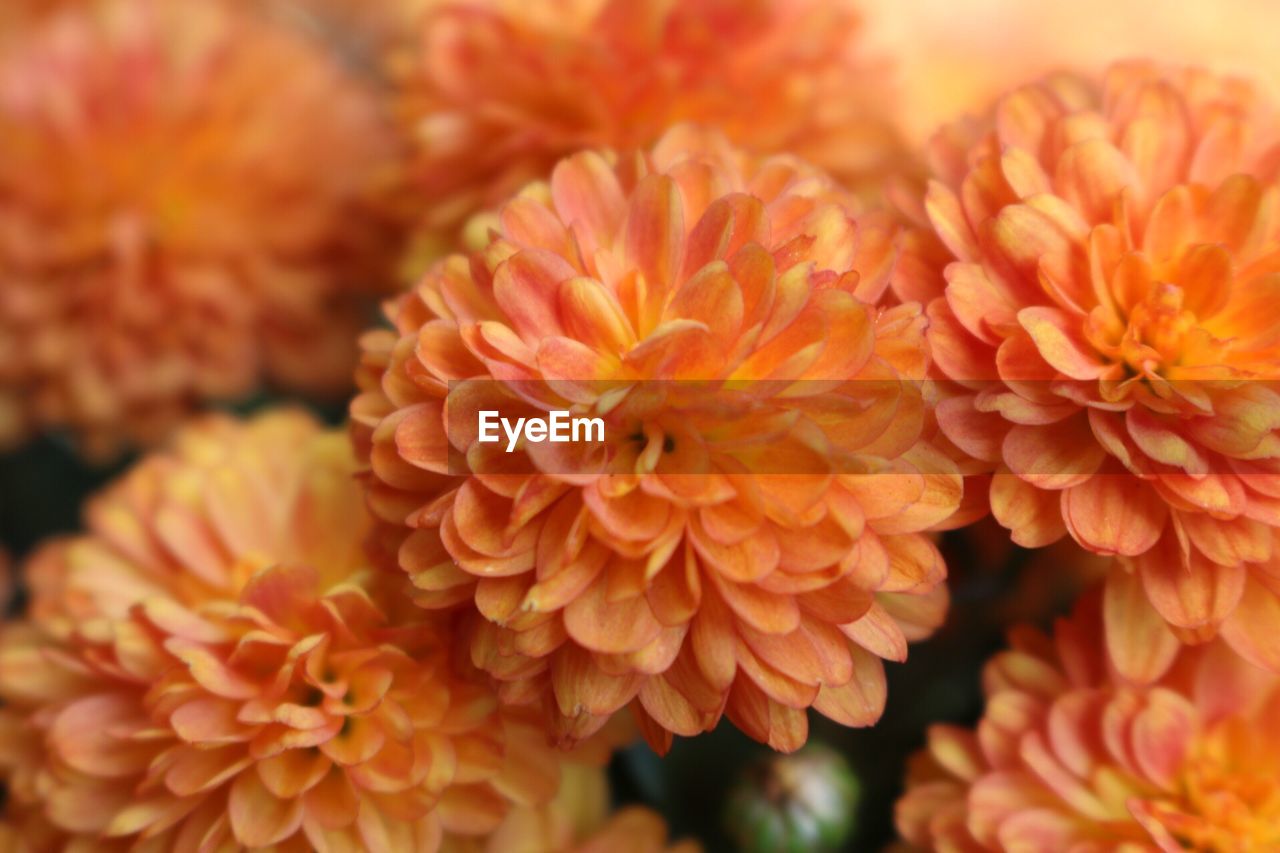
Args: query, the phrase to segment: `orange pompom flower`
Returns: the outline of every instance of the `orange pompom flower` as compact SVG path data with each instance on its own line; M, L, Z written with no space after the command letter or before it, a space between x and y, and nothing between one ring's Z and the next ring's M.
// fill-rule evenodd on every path
M245 424L212 418L181 431L172 451L151 456L90 504L90 534L48 545L28 569L33 591L31 621L8 625L0 636L0 766L10 791L10 814L85 844L116 843L127 849L434 850L444 833L481 836L498 826L512 804L530 806L555 796L559 762L531 711L499 709L492 691L455 677L435 630L407 600L402 575L366 570L361 547L369 528L345 435L323 431L304 414L270 413Z
M1159 850L1263 851L1280 848L1280 677L1240 659L1222 640L1184 649L1158 682L1142 685L1129 682L1113 668L1103 646L1100 594L1083 598L1071 618L1059 621L1052 639L1028 627L1011 632L1012 650L996 655L983 674L988 706L975 731L942 724L930 729L927 749L911 764L906 793L897 806L896 821L901 834L918 849L942 851Z
M812 161L852 187L873 190L902 158L902 146L888 119L886 72L861 54L861 20L852 0L553 0L536 4L511 0L439 0L429 6L418 57L402 79L402 114L418 150L410 178L418 197L430 203L421 222L427 256L450 250L449 240L470 214L499 205L529 181L542 179L558 159L586 148L631 149L653 145L668 127L688 120L720 128L735 143L761 155L785 150Z
M364 322L358 294L377 282L387 249L386 217L375 214L373 200L393 149L376 99L312 42L221 3L89 0L42 19L0 47L0 443L12 443L36 427L69 428L93 455L110 454L122 443L155 441L203 400L243 397L265 380L310 394L345 390L354 360L353 334Z
M725 712L746 733L779 749L794 750L807 739L807 707L848 725L869 725L882 711L885 687L881 658L903 660L908 643L939 624L945 606L944 565L925 530L954 512L962 489L957 468L922 437L926 428L924 319L918 305L880 306L894 262L892 227L873 216L856 217L826 177L788 156L758 160L729 147L720 135L680 126L646 154L579 153L558 163L548 184L533 185L502 209L487 248L440 261L414 291L388 307L395 330L370 332L353 413L359 451L370 466L369 500L427 608L463 608L458 631L474 663L503 682L507 700L548 702L561 737L572 743L632 700L648 739L661 751L672 737L710 730ZM477 428L482 411L534 418L559 410L603 422L603 442L483 444Z
M955 393L937 407L938 422L948 438L995 471L989 491L992 512L1022 546L1042 546L1067 533L1091 552L1124 557L1123 568L1112 573L1108 609L1139 622L1151 643L1170 640L1168 621L1185 640L1204 640L1220 632L1239 654L1280 671L1280 550L1274 543L1280 523L1280 343L1273 318L1280 289L1280 209L1274 116L1245 83L1193 71L1166 72L1145 64L1114 67L1099 87L1074 78L1053 78L1000 99L986 123L951 126L937 136L930 150L934 175L922 212L941 244L929 261L946 276L929 276L930 263L903 264L899 293L929 302L931 354L942 373L956 381ZM1146 670L1117 642L1117 662L1133 677L1158 678L1159 668Z

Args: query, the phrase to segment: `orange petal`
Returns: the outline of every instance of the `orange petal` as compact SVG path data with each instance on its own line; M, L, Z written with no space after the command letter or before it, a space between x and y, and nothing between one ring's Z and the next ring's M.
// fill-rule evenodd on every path
M1178 653L1180 643L1164 621L1148 601L1139 578L1116 565L1111 571L1106 581L1104 596L1104 627L1108 653L1117 670L1128 679L1142 684L1154 682L1166 672Z
M1168 515L1168 506L1151 487L1131 475L1103 473L1094 476L1085 483L1071 487L1062 493L1063 515L1069 530L1080 544L1100 554L1138 555L1153 547L1163 531Z
M297 832L302 823L302 804L300 800L280 800L266 788L256 773L241 773L232 785L228 799L228 814L235 837L241 844L251 847L263 847L278 843Z

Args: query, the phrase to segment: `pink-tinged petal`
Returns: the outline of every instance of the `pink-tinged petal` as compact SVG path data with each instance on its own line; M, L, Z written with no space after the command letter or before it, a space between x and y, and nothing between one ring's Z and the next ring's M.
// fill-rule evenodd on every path
M618 355L630 350L636 343L635 332L615 294L595 279L577 277L564 282L559 289L559 307L562 323L567 334L573 338L600 352Z
M558 294L562 283L577 276L577 271L560 257L544 250L529 249L512 256L495 271L493 284L494 296L514 331L526 345L533 347L545 336L563 334L558 308Z
M640 318L640 330L646 332L655 327L662 308L675 283L682 262L685 232L680 191L672 179L662 175L651 175L642 179L631 194L623 229L623 244L627 266L639 271L643 290L633 293L633 301L622 300L632 316Z
M595 152L581 152L562 160L552 172L550 183L553 203L559 218L571 228L586 258L591 258L597 249L611 245L620 227L626 212L625 196L615 172L601 155Z
M1097 472L1106 457L1105 451L1095 440L1086 417L1083 413L1053 424L1042 426L1014 425L1006 435L1002 447L1002 457L1010 472L1039 488L1054 490L1079 485Z
M130 739L126 732L130 729L140 730L149 724L144 710L125 695L105 693L79 699L68 705L57 714L49 731L49 743L61 760L74 769L104 778L120 778L132 776L145 770L154 754L154 746Z
M1217 626L1235 609L1243 593L1248 572L1243 565L1219 566L1197 556L1188 563L1181 560L1175 547L1159 547L1136 560L1145 591L1152 604L1164 619L1178 627L1192 629Z
M1194 736L1199 730L1199 721L1196 710L1186 698L1171 690L1156 688L1147 694L1145 706L1134 720L1131 734L1134 759L1146 778L1167 791L1176 791Z
M996 350L991 344L976 337L961 323L946 300L940 297L930 302L927 308L929 322L928 337L930 353L934 363L946 376L967 387L980 387L981 383L999 379L995 360Z
M254 761L241 749L233 747L220 749L185 748L178 750L176 758L164 776L165 787L174 794L185 797L213 790L250 766Z
M1158 680L1172 664L1181 645L1164 620L1149 602L1140 580L1136 575L1117 566L1112 569L1106 581L1104 596L1104 619L1106 643L1110 659L1120 674L1134 682L1144 684Z
M609 601L607 577L600 576L564 609L564 623L569 635L580 644L594 651L605 653L625 653L639 650L657 638L663 627L656 619L645 597L638 596L616 601Z
M279 843L297 832L302 822L303 811L301 799L285 800L279 799L266 788L256 773L242 773L231 786L227 807L232 829L238 842L249 847L263 847Z
M169 721L175 732L182 740L194 744L207 744L230 743L246 740L252 735L253 729L240 723L237 718L237 706L233 703L217 698L198 698L179 706L171 715Z
M1057 165L1055 180L1059 195L1081 212L1090 224L1106 222L1112 217L1116 198L1122 189L1142 187L1139 178L1128 158L1105 139L1089 139L1072 146L1064 152Z
M1062 512L1069 531L1080 544L1100 554L1138 555L1153 547L1161 535L1168 517L1168 507L1154 489L1135 477L1125 474L1100 473L1083 483L1067 489L1062 494Z
M940 427L947 438L969 456L987 463L999 462L1003 438L1009 427L1008 423L997 414L977 411L972 395L965 394L943 399L938 403L935 413Z
M1125 416L1125 422L1129 435L1140 450L1155 461L1181 469L1193 477L1200 477L1209 473L1210 462L1199 449L1185 438L1180 432L1177 418L1169 419L1156 414L1144 407L1139 406L1130 409Z
M876 600L896 622L909 643L926 639L942 626L946 616L950 600L947 585L940 583L925 593L918 590L906 594L877 593Z
M711 571L706 574L712 579L717 590L736 616L749 625L767 634L784 634L795 630L799 623L799 609L793 598L773 595L752 584L740 584L723 577L717 571Z
M710 332L714 339L726 347L731 344L738 333L744 316L744 306L742 293L724 261L715 261L702 267L681 285L667 304L664 315L666 319L687 319L703 324Z
M1081 333L1082 320L1060 309L1039 306L1025 308L1018 312L1018 322L1033 340L1040 355L1057 370L1069 378L1085 381L1096 381L1107 367Z
M753 243L764 246L769 240L767 217L764 206L758 198L744 194L735 194L712 201L689 233L682 277L685 281L714 261L732 258L743 246Z
M1037 813L1042 809L1061 808L1061 802L1037 782L1029 772L1022 770L1001 770L982 776L969 791L967 828L986 849L1002 849L998 835L999 827L1009 819L1021 814Z
M930 181L925 201L925 209L935 231L951 253L961 260L970 260L978 258L980 254L977 238L971 227L958 198L945 184L937 181Z
M1024 764L1031 769L1039 781L1052 791L1059 798L1086 818L1095 821L1106 821L1111 815L1105 803L1080 779L1069 772L1049 750L1041 732L1032 730L1022 736L1019 746L1019 754Z
M1280 621L1280 597L1269 587L1250 577L1246 582L1244 591L1234 611L1221 626L1221 635L1236 652L1250 662L1272 672L1280 672L1280 631L1275 630Z
M841 626L841 629L847 637L861 647L883 659L901 662L907 659L907 640L901 629L885 609L879 603L873 603L867 613L855 621Z
M1021 477L1009 473L997 472L992 478L990 489L990 500L993 517L1003 526L1011 531L1013 541L1021 546L1031 548L1042 547L1060 539L1066 532L1058 493L1035 487Z
M958 322L971 334L992 347L999 345L1002 336L993 331L992 327L1003 330L1015 323L1018 307L1012 294L991 279L982 265L969 263L953 263L947 267L945 273L948 284L946 290L946 301ZM960 380L990 378L983 375L973 376L957 376Z

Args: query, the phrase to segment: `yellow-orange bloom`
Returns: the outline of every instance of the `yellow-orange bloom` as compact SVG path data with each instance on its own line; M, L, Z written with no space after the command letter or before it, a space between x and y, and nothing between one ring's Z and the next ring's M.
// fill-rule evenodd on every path
M983 677L988 706L975 731L943 724L930 729L927 749L914 760L896 815L899 832L920 849L943 851L1155 850L1256 851L1280 849L1280 677L1244 661L1220 640L1182 650L1160 680L1146 685L1129 682L1112 667L1103 645L1100 595L1092 594L1083 599L1070 619L1059 620L1052 639L1029 627L1011 632L1011 649L989 661Z
M36 814L41 825L86 844L119 842L122 847L180 851L205 849L434 850L443 834L484 835L499 825L512 805L531 806L555 796L560 765L533 713L500 709L491 690L457 678L425 613L408 603L403 576L364 568L362 543L369 530L345 435L323 431L305 415L270 413L247 423L211 418L182 431L171 451L149 457L90 504L89 534L46 546L28 567L33 593L31 621L9 625L0 636L0 762L17 818Z
M89 0L47 17L4 42L0 52L0 443L12 443L34 427L66 428L76 433L90 453L109 453L124 441L154 441L203 400L244 396L265 380L305 392L332 393L346 389L354 358L353 333L364 322L357 293L378 281L387 234L371 202L391 149L375 96L353 81L316 44L221 3Z
M989 496L994 515L1022 545L1041 546L1067 533L1089 550L1125 558L1111 579L1113 602L1138 597L1129 615L1161 642L1170 636L1165 620L1186 640L1203 640L1220 632L1237 651L1260 665L1280 669L1280 549L1274 545L1280 522L1280 342L1274 317L1280 290L1280 189L1275 179L1277 133L1271 112L1244 83L1194 71L1166 72L1148 65L1121 65L1099 85L1075 78L1055 78L1008 94L985 121L949 127L935 138L931 151L933 180L921 211L940 242L930 260L945 276L927 275L930 263L905 265L899 293L929 302L930 340L935 364L958 385L936 414L949 439L994 470ZM1159 669L1141 672L1118 645L1117 660L1132 676L1155 678Z
M847 184L862 188L877 186L902 156L898 137L886 120L886 74L859 51L861 23L852 0L561 0L533 3L512 0L444 0L430 4L417 61L402 80L402 114L418 150L411 179L416 195L429 205L421 222L425 236L450 237L469 215L502 203L529 181L542 179L558 159L586 148L628 149L653 145L668 126L696 120L721 129L737 144L759 154L788 151L812 161Z
M580 153L558 163L548 184L533 185L501 210L487 248L439 262L416 289L388 307L395 330L370 332L352 413L359 450L370 466L369 500L426 608L461 608L458 635L476 665L497 677L510 701L547 701L562 738L573 742L631 701L655 747L713 728L724 712L749 735L788 751L805 742L809 706L847 725L869 725L882 711L885 687L881 658L903 660L908 643L939 624L945 604L944 565L924 530L951 514L960 500L960 477L953 464L926 441L924 318L918 305L880 306L894 262L892 228L874 216L855 217L826 177L788 156L759 160L731 148L720 135L680 126L645 154ZM522 442L514 450L477 440L478 413L491 410L513 419L563 410L604 422L604 441L567 444Z

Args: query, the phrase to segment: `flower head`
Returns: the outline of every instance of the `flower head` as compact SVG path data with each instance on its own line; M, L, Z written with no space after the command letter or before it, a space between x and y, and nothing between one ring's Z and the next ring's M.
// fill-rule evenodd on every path
M902 154L898 138L885 119L885 74L858 51L860 19L849 0L696 0L555 0L546 4L500 0L447 0L430 5L418 61L404 80L403 112L418 143L413 188L431 204L422 223L425 237L455 231L471 214L500 204L531 180L541 179L558 159L584 148L627 149L652 145L669 126L684 121L701 121L722 130L736 143L758 153L789 151L811 160L854 187L877 184Z
M916 759L909 774L906 794L897 806L897 825L905 838L921 848L941 851L1111 849L1140 850L1271 850L1280 842L1280 677L1246 663L1220 640L1180 650L1174 663L1158 681L1144 685L1127 681L1110 663L1101 641L1102 608L1099 594L1084 598L1071 618L1058 622L1052 639L1028 627L1011 633L1012 650L996 655L984 673L987 708L975 732L945 724L930 729L928 749Z
M435 849L443 832L479 836L495 829L512 804L534 806L555 794L559 765L536 718L527 711L500 709L491 690L455 676L428 615L408 604L401 577L364 568L361 544L369 529L344 435L322 431L306 416L287 412L264 415L246 424L212 418L185 429L171 451L149 457L91 504L89 534L46 546L29 566L33 592L31 621L9 625L0 636L0 762L17 816L38 815L39 825L83 842L103 838L178 850L295 846L313 849Z
M808 706L851 726L876 720L885 698L881 658L902 660L908 640L926 634L942 617L944 565L924 530L948 516L959 502L960 480L953 464L925 441L923 320L918 305L879 306L894 261L890 228L876 217L855 217L827 178L792 158L752 159L716 135L681 126L645 155L576 154L503 208L485 249L439 262L414 291L388 307L395 330L369 333L353 416L360 452L369 465L369 501L426 608L456 608L472 662L503 682L510 701L548 701L562 738L573 742L633 700L649 740L664 749L673 733L691 735L712 728L724 712L751 736L788 751L805 742ZM563 444L523 442L511 449L477 440L479 413L491 410L513 419L560 409L604 422L603 441Z
M945 435L995 473L989 489L992 511L1021 545L1040 546L1068 533L1085 548L1122 558L1155 609L1142 618L1170 623L1187 640L1203 640L1221 630L1233 647L1254 661L1280 670L1280 647L1273 627L1280 618L1280 550L1273 545L1280 519L1280 393L1280 338L1272 321L1280 280L1280 187L1276 183L1276 132L1271 112L1245 84L1196 71L1166 72L1146 64L1114 67L1100 86L1075 78L1054 78L1006 95L985 122L949 127L933 141L933 174L923 213L937 239L931 262L943 275L925 275L931 263L903 264L899 293L929 302L930 338L935 364L957 384L937 413Z
M13 442L35 427L69 428L90 453L109 453L123 442L156 440L202 400L243 396L267 380L304 391L333 393L345 389L354 355L351 340L362 319L356 292L375 281L387 232L371 203L390 149L376 100L309 41L223 3L174 3L149 0L91 0L50 15L0 45L0 442Z

